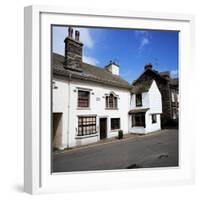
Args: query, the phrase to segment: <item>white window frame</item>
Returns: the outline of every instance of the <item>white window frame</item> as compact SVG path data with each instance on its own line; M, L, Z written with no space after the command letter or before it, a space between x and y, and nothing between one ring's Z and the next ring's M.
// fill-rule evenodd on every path
M111 93L105 95L105 109L117 110L118 108L118 106L119 102L118 104L119 98L120 97L113 92L109 92ZM110 95L113 95L113 106L115 103L114 102L114 98L118 99L117 100L117 106L115 107L110 107L109 104L109 99ZM108 108L107 105L107 101L106 97L108 97Z
M194 58L194 17L189 15L177 14L156 13L124 11L86 9L76 8L49 6L31 6L25 8L25 73L25 114L24 149L25 155L24 188L25 192L34 194L43 193L66 192L75 192L108 189L116 189L151 186L189 183L194 182L194 134L196 131L189 126L188 121L192 121L195 109L189 94L187 93L193 89L193 78L197 70L193 62ZM51 120L51 74L50 35L50 28L51 24L104 27L123 28L150 29L179 31L179 72L181 85L180 86L180 119L179 158L179 167L170 168L130 170L119 170L103 171L90 173L88 172L67 173L57 174L51 173L51 150L50 148L51 138L50 134Z
M90 109L91 99L91 94L90 90L84 89L78 89L77 92L77 109ZM79 91L82 91L90 93L89 94L88 103L88 107L80 107L79 104L79 98L78 94L79 96Z

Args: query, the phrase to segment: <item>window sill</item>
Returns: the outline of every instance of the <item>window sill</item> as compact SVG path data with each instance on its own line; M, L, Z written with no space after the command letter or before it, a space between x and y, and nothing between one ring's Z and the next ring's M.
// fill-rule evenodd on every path
M115 132L121 130L119 129L121 128L117 129L110 130L110 132Z
M105 110L120 110L117 108L105 108Z
M132 126L132 128L146 128L143 126Z
M91 110L91 108L89 107L77 107L77 110Z
M99 136L98 135L97 131L95 134L86 135L80 136L76 136L75 139L83 139L93 137Z

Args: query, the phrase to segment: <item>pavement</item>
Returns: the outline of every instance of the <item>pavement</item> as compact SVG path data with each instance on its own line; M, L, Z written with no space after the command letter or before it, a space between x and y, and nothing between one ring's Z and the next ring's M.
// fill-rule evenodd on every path
M178 129L167 129L146 135L138 135L128 134L121 140L115 138L109 139L93 144L81 147L66 150L62 151L58 151L53 153L53 158L52 162L53 166L53 172L62 172L83 171L104 170L125 169L142 168L165 167L178 167Z

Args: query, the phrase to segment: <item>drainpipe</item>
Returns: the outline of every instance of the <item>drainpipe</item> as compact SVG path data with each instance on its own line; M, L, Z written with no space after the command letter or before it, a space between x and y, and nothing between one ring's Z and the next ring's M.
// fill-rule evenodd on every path
M129 134L130 126L130 120L131 118L129 114L129 110L131 110L131 106L132 94L130 92L130 100L129 104L128 117L128 132Z
M71 76L72 76L70 72L69 76L68 85L68 100L69 98L68 103L68 121L67 136L67 148L69 148L69 136L70 126L69 128L70 124L70 109L71 95Z

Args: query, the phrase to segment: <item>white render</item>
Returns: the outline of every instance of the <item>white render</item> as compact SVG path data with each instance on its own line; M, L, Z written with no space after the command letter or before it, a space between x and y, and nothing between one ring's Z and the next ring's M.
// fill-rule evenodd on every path
M58 77L54 76L53 81L53 113L62 113L62 122L61 133L57 134L56 135L53 142L55 148L62 149L96 142L100 140L100 135L99 118L107 118L107 138L114 137L118 136L118 130L112 131L110 127L110 122L111 118L120 118L120 128L125 134L129 133L146 134L150 132L156 131L161 129L160 116L162 112L162 106L161 95L155 81L153 81L150 88L148 92L142 93L142 107L136 107L135 102L135 94L131 95L129 90L125 89L121 89L114 87L109 86L76 79L71 79ZM87 116L89 115L96 115L96 125L97 133L93 135L87 136L77 136L78 132L78 116ZM138 127L136 126L132 127L131 115L128 114L130 110L135 109L144 109L148 108L145 114L145 127ZM78 108L78 89L90 91L90 108ZM115 93L118 97L118 109L110 110L105 108L105 94ZM156 114L157 118L157 122L152 124L152 114Z
M128 89L120 89L118 88L100 84L96 84L93 82L89 82L81 80L76 79L68 80L67 78L63 79L54 77L53 80L54 85L53 94L53 113L62 113L63 117L62 118L62 134L61 138L57 138L56 134L54 141L54 147L61 149L68 147L70 147L96 142L100 140L99 127L99 118L103 117L107 118L107 138L114 137L118 135L118 130L111 131L110 126L110 118L120 118L120 129L123 130L124 134L128 133L128 114L130 107L130 93ZM96 115L96 120L97 134L90 136L77 136L78 122L78 115ZM78 108L78 89L84 89L90 91L90 108ZM109 110L105 108L105 95L114 92L118 97L118 110ZM60 144L56 143L59 139Z
M161 123L160 116L162 113L162 103L161 94L159 90L155 81L153 81L150 88L148 92L146 92L142 93L142 106L138 107L136 105L136 95L134 94L132 94L131 99L131 106L130 104L131 110L133 110L148 109L145 114L145 127L137 126L132 126L131 114L129 117L129 132L133 133L142 134L146 134L152 132L157 131L161 129ZM155 114L157 119L157 121L156 123L152 123L152 114Z

